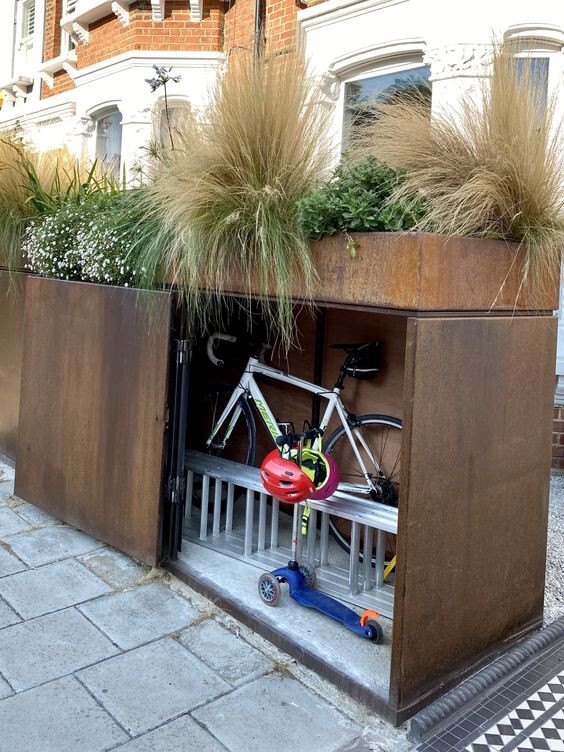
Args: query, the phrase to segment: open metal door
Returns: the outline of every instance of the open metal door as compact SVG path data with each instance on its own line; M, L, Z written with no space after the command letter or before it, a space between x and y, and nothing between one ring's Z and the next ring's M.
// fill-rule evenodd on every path
M189 383L192 348L191 341L180 337L172 340L171 367L170 379L167 448L165 501L162 558L170 560L176 559L182 545L183 522L186 498L185 467L186 432L187 428Z

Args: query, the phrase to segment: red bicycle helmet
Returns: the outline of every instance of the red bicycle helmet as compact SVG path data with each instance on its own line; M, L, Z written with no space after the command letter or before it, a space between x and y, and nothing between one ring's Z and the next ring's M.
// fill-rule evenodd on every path
M315 487L312 480L292 461L281 457L278 450L273 450L264 459L261 465L260 474L263 485L268 493L278 500L289 503L298 503L313 496L315 492Z

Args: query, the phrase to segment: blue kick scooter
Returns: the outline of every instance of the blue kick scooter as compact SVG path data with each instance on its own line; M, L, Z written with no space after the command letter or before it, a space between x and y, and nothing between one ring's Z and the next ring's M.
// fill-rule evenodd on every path
M297 555L299 512L299 504L295 504L293 514L292 549L292 558L286 567L279 568L269 573L262 574L258 581L258 590L260 598L266 605L275 606L279 603L281 596L281 590L280 583L288 582L290 596L302 606L314 609L337 621L356 634L377 643L381 643L383 639L383 629L376 620L380 615L376 612L368 609L360 616L354 611L335 599L314 589L315 579L315 571L309 564L297 562Z

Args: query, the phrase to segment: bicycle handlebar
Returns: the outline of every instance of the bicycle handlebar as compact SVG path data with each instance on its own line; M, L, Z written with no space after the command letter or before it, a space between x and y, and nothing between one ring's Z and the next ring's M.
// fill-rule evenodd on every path
M217 341L224 341L234 343L238 340L235 336L224 334L216 333L209 336L206 348L208 358L214 366L220 367L224 365L224 361L216 357L214 353L214 348Z

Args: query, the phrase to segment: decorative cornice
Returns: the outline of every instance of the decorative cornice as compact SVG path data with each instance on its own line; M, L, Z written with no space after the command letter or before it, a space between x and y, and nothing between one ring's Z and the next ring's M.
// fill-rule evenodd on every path
M89 41L89 31L88 24L82 24L77 21L72 21L72 31L77 37L81 42L86 43Z
M43 63L42 63L38 70L40 76L49 88L53 88L54 82L54 74L63 69L72 79L76 71L77 56L75 50L71 50Z
M422 38L409 38L384 42L350 52L334 60L329 67L329 72L338 77L352 74L363 69L377 61L386 60L395 61L399 58L412 58L415 63L420 65L421 58L426 45Z
M112 11L116 16L122 25L125 26L129 24L129 5L121 1L123 0L113 0L112 5Z
M93 118L89 116L81 116L77 118L72 131L73 136L91 136L95 129L95 123Z
M537 22L536 24L532 22L513 25L507 28L504 34L504 41L514 41L523 42L524 47L540 50L554 51L559 52L564 46L564 28L559 26Z
M201 22L203 18L203 0L190 0L191 22Z
M327 0L297 12L297 21L300 34L311 30L359 16L371 12L409 1L410 0L359 0Z
M153 21L163 21L165 12L165 0L151 0L152 16Z
M53 103L53 100L63 96L64 95L56 95L45 100L41 100L41 107L30 111L18 113L19 115L0 120L0 129L10 128L15 122L19 122L25 125L33 123L42 123L46 121L55 119L62 120L73 117L76 111L76 103L67 99ZM64 96L68 96L67 92Z
M208 69L221 66L224 60L223 52L183 51L160 51L136 50L125 52L103 61L78 70L75 79L76 83L81 85L132 68L140 68L145 69L153 64L164 65L173 65L181 69L192 69L201 68Z
M488 75L490 69L492 57L492 45L480 44L457 44L446 47L432 49L425 52L423 62L430 66L431 72L430 80L434 81L458 77L483 77Z

